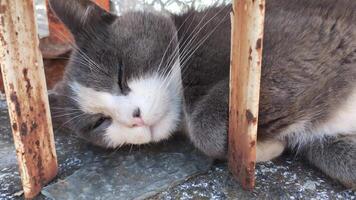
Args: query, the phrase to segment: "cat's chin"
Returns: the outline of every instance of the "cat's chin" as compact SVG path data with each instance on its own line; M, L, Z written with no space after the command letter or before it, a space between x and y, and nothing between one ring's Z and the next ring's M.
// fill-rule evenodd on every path
M136 145L145 144L153 142L158 142L169 138L173 129L176 128L172 124L165 120L162 120L157 123L152 125L138 126L131 127L123 125L120 123L112 123L106 130L104 134L104 140L107 148L115 148L127 144L132 144Z
M121 146L125 144L143 144L148 143L151 141L152 137L150 128L146 126L134 127L130 127L122 125L118 123L114 123L109 127L108 127L104 135L104 138L105 142L109 148L115 148Z

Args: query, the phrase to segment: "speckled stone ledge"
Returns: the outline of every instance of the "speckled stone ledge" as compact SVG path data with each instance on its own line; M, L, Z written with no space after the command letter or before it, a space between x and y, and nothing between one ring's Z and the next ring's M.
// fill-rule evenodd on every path
M92 199L144 199L163 191L168 188L183 182L189 177L198 173L203 173L208 171L211 163L209 159L197 151L185 142L178 141L173 143L159 144L153 147L133 150L118 151L108 155L93 156L93 159L82 167L72 175L63 180L59 180L58 182L43 189L42 194L53 199L65 199L69 200Z
M222 163L214 164L208 173L194 177L183 183L175 187L161 193L152 198L155 200L173 200L178 199L182 200L195 199L223 200L227 199L250 200L258 199L267 200L295 200L300 199L307 200L311 199L316 200L327 200L331 199L338 200L356 200L356 193L350 190L346 190L339 184L331 180L320 172L307 164L299 160L292 157L285 156L280 159L262 164L256 165L256 179L257 185L253 192L244 191L236 181L232 177L227 168L226 163Z

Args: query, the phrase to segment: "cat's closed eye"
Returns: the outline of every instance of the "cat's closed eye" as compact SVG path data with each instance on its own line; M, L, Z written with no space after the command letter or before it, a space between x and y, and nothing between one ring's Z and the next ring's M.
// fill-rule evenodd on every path
M110 124L112 120L110 117L105 116L101 116L95 121L94 122L92 126L91 125L91 130L94 130L100 128L106 128L109 124L110 126Z
M118 78L118 84L122 94L126 95L130 92L130 88L128 87L126 77L125 79L124 69L124 65L122 61L119 63Z

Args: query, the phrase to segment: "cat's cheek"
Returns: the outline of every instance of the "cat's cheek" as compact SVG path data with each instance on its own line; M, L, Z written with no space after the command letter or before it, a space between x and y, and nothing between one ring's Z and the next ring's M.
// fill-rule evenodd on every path
M167 116L166 116L158 123L151 128L152 130L152 141L157 142L167 139L170 137L177 127L178 122L178 117L171 113Z

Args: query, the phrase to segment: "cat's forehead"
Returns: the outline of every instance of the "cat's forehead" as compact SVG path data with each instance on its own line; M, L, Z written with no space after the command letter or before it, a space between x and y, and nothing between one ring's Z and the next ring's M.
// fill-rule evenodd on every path
M118 17L116 21L112 27L117 36L126 38L139 37L148 37L151 39L166 39L163 37L171 37L175 32L175 26L170 16L165 15L161 13L150 11L130 11Z
M111 27L112 34L110 34L110 46L116 48L112 51L120 52L121 57L124 61L126 66L131 66L132 69L126 69L129 71L134 69L141 69L135 71L148 71L142 68L154 68L153 64L158 64L162 58L163 54L166 52L166 59L171 55L177 44L177 32L174 24L170 16L167 16L161 13L145 11L130 11L118 17Z

